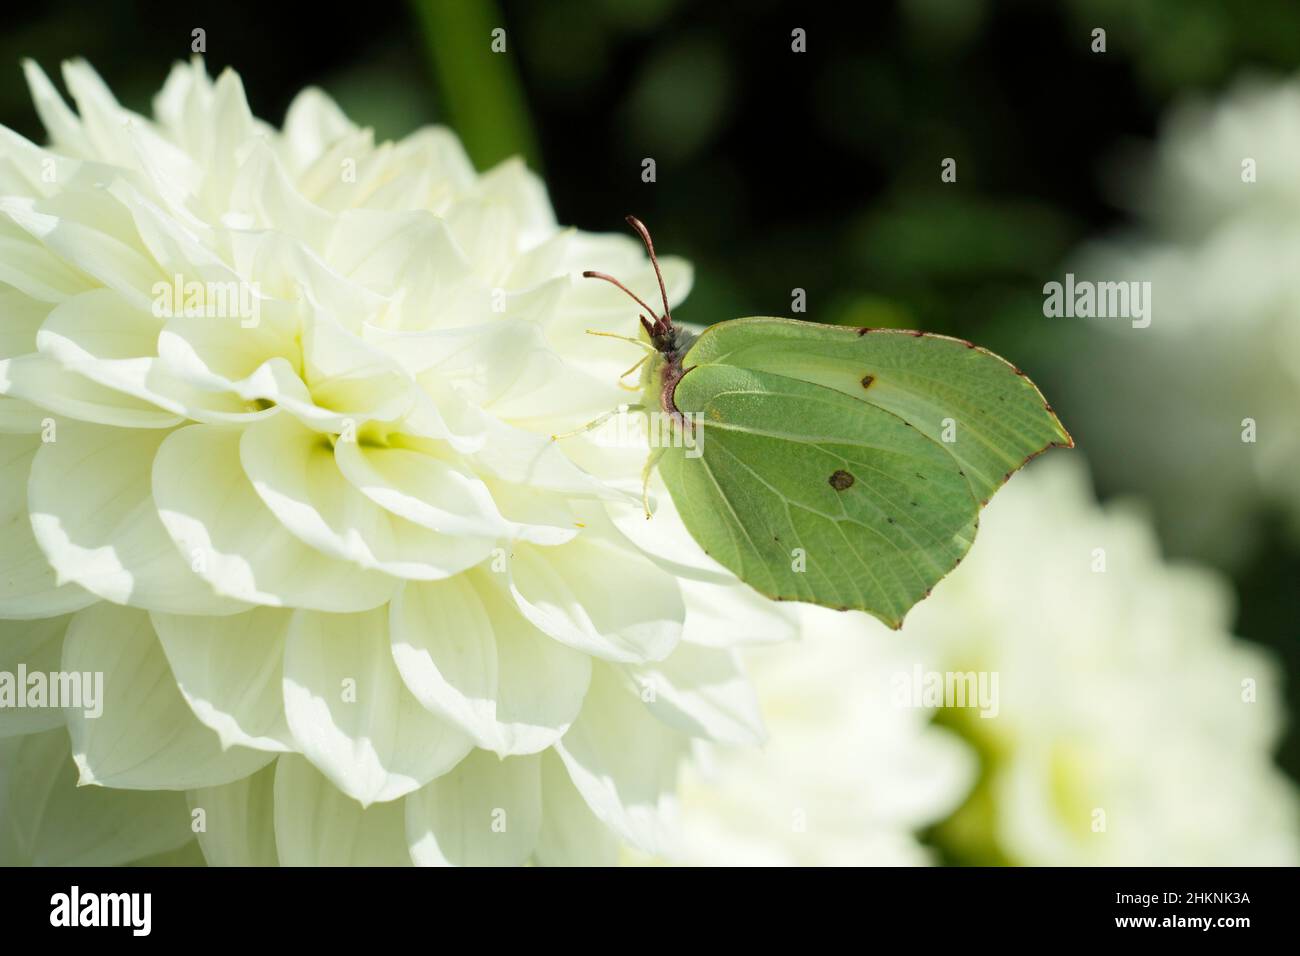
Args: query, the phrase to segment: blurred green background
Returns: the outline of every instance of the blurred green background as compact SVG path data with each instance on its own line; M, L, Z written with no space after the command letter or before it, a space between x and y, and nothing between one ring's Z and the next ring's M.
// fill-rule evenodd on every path
M648 222L659 248L694 261L697 285L677 318L701 324L750 314L790 314L792 289L806 289L809 320L921 328L963 336L1009 356L1039 383L1069 427L1074 416L1054 377L1065 361L1088 362L1087 332L1042 318L1042 283L1061 275L1070 250L1129 218L1109 197L1107 170L1134 144L1153 139L1165 109L1189 91L1216 92L1245 69L1286 75L1300 65L1300 3L1258 0L1246 10L1215 0L1005 0L905 0L866 4L695 3L678 0L456 0L351 6L270 4L54 3L7 8L0 57L9 81L0 86L0 123L43 141L18 68L21 56L36 58L48 71L73 54L88 58L126 105L145 112L170 64L190 56L191 30L205 29L208 70L236 67L256 113L277 124L300 87L319 84L382 139L433 121L454 125L480 167L520 152L545 174L560 221L595 231L617 231L629 211ZM1240 599L1237 633L1272 647L1285 662L1292 714L1300 713L1300 659L1296 631L1300 552L1263 505L1255 516L1261 541L1244 564L1228 567ZM1278 760L1300 780L1300 737L1293 720ZM1102 497L1137 491L1104 470L1094 476ZM1088 49L1094 26L1108 30L1104 56ZM808 53L791 54L791 29L806 29ZM940 162L957 158L957 183L940 182ZM1109 437L1074 427L1081 448ZM657 182L642 182L642 159L656 160ZM491 30L505 29L505 54L491 51Z

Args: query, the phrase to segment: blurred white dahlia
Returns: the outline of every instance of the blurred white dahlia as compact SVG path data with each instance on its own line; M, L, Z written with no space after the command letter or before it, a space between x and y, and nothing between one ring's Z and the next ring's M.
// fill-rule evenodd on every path
M609 862L619 841L669 853L677 767L693 736L744 743L762 735L756 705L732 644L788 637L788 620L700 553L662 494L655 521L644 521L638 493L645 447L608 448L587 436L551 440L619 404L627 347L583 332L636 327L618 291L577 277L584 268L614 273L648 297L657 286L634 241L557 228L543 185L516 160L478 176L451 132L426 128L397 143L376 144L316 89L302 92L279 131L253 117L233 71L211 80L198 61L173 69L148 118L123 109L89 66L73 61L62 71L76 114L33 63L25 73L52 145L44 149L0 128L0 671L103 673L102 711L0 707L0 862L114 864L146 859L261 864ZM664 262L671 297L681 300L691 280L685 263Z
M1129 170L1122 189L1139 218L1126 234L1090 244L1076 256L1073 269L1090 279L1150 281L1153 313L1150 327L1133 330L1127 322L1100 321L1089 326L1103 332L1078 345L1062 369L1081 437L1107 475L1125 487L1146 492L1162 520L1161 532L1176 551L1224 564L1248 557L1263 509L1276 509L1300 536L1300 432L1293 421L1300 402L1300 122L1300 78L1281 83L1246 76L1216 100L1190 99L1170 112L1148 161ZM1088 432L1107 439L1088 443Z
M896 707L895 675L908 665L910 639L880 625L865 614L802 606L800 641L751 649L744 657L759 696L769 736L762 748L722 748L700 743L701 759L685 773L681 794L683 836L678 861L701 865L810 866L913 866L933 862L933 854L918 841L917 832L949 816L965 799L976 777L977 762L973 751L951 731L932 724L934 709Z
M1166 564L1147 516L1126 506L1097 506L1081 458L1064 457L1033 463L993 500L981 519L980 547L909 616L906 631L918 665L927 673L997 673L996 700L987 717L971 707L944 710L944 720L974 743L982 758L981 779L969 802L943 827L941 842L968 859L1035 865L1294 865L1300 861L1300 799L1271 757L1286 720L1279 668L1271 654L1231 636L1232 594L1222 577L1199 567Z

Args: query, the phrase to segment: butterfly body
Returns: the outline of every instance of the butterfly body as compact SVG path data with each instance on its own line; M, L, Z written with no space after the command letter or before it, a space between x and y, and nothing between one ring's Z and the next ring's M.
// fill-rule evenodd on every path
M677 427L685 427L685 421L675 403L675 389L684 372L683 360L697 336L689 330L674 325L661 340L662 345L644 364L641 379L644 408L656 409L662 414L669 416Z

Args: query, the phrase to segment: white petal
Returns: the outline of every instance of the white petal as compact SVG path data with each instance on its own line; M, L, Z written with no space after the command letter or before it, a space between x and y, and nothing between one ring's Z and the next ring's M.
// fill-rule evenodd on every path
M452 451L462 454L476 454L486 442L485 430L492 420L481 410L472 405L455 390L435 379L416 392L414 401L399 423L399 430L404 436L445 442Z
M62 416L88 422L134 428L171 428L183 420L178 414L164 409L154 403L97 383L82 375L64 368L56 361L38 352L12 359L0 360L0 393L26 401Z
M622 499L639 503L639 495L622 494L574 464L549 435L538 434L489 420L486 426L485 442L475 455L475 463L503 481L534 488L571 493L576 496Z
M318 88L308 87L296 95L289 107L284 124L283 145L294 169L303 169L320 157L333 143L356 129L333 100Z
M50 311L35 339L42 356L104 388L134 398L171 413L202 421L251 421L269 414L233 391L220 392L203 389L175 374L168 364L156 357L159 335L164 323L144 308L132 304L110 289L96 289L70 298Z
M474 538L459 534L439 534L384 510L345 479L336 460L357 453L357 440L337 440L337 444L355 451L338 453L328 438L308 428L289 415L277 415L245 429L240 445L240 459L259 496L283 526L306 545L327 555L399 577L427 580L448 577L480 562L488 556L496 542L490 538Z
M174 63L159 93L155 95L153 102L153 113L162 127L171 131L173 138L192 152L196 152L193 141L187 137L188 128L192 125L204 129L208 127L208 115L212 92L212 84L202 60L196 57L187 62L179 61Z
M76 154L90 155L91 148L77 116L67 105L42 69L33 61L28 59L23 61L24 74L39 116L52 142Z
M460 318L468 306L490 307L490 301L476 284L468 281L473 271L441 219L424 210L395 213L350 209L342 213L326 256L332 266L354 283L385 296L400 294L411 311L419 310L418 319L404 320L401 327L409 329L464 325L464 321L437 321L443 316ZM465 294L473 294L473 302L465 302ZM333 178L338 179L336 166Z
M650 715L627 680L607 665L596 665L582 715L556 747L574 784L595 815L624 839L649 854L670 856L677 803L675 795L678 767L687 750L686 738Z
M93 287L93 281L65 263L19 225L7 217L0 216L0 281L35 299L53 304Z
M613 866L617 862L619 847L611 831L594 814L572 782L561 758L553 750L541 754L543 819L535 855L537 862L545 866Z
M339 214L339 223L331 232L334 236L347 231L347 224L341 217L361 204L373 204L377 192L411 185L411 176L390 176L394 153L374 149L374 131L369 129L355 129L339 138L296 178L299 190L322 208ZM404 212L421 201L414 196L423 194L419 188L402 192L399 198L381 205L388 212ZM348 160L354 160L357 168L356 182L345 182L339 171ZM420 170L427 177L429 170Z
M412 861L421 866L519 866L528 860L536 845L542 817L540 759L536 755L501 758L486 750L475 750L455 768L406 798L406 830Z
M105 157L116 164L129 165L133 152L125 129L127 121L146 123L144 119L122 108L104 82L85 60L66 60L61 64L64 83L76 105L84 132L95 155Z
M147 613L102 602L75 615L65 636L62 671L102 675L102 714L91 717L85 708L71 708L67 713L73 756L81 773L80 783L131 789L185 789L222 784L244 777L267 763L272 755L239 746L223 750L217 734L197 720L176 685Z
M0 673L14 681L13 688L16 694L24 694L26 685L18 679L18 669L21 664L28 675L38 672L48 674L59 671L64 637L70 617L62 616L28 621L0 620ZM63 709L51 707L18 707L16 699L0 706L0 737L10 737L63 727L65 719Z
M365 330L366 340L391 357L421 382L426 375L453 386L475 406L488 404L508 389L517 378L532 352L549 350L537 324L515 317L492 316L490 320L473 325L412 331L391 330L369 325Z
M0 434L34 434L42 431L43 423L54 421L48 412L28 402L16 398L0 397Z
M32 353L36 350L36 337L38 329L50 311L50 305L25 295L9 286L0 286L0 342L0 358L10 358Z
M451 768L471 750L471 740L449 723L425 710L404 686L391 656L387 608L358 614L324 614L307 611L295 612L288 636L284 665L284 701L289 727L299 750L340 789L364 805L395 799L413 791Z
M191 790L188 795L190 811L202 809L204 826L196 836L209 866L278 866L276 851L274 787L277 765L273 763L251 775L226 785Z
M140 243L159 265L164 280L173 285L173 294L177 275L184 282L194 280L202 282L238 283L241 277L225 263L216 249L219 243L211 226L187 213L185 208L192 184L160 184L164 193L177 186L176 190L161 198L145 193L131 180L119 178L110 184L107 191L129 212ZM173 313L182 311L183 299L178 303L173 296ZM174 196L181 201L177 203L168 201Z
M392 359L367 343L357 334L342 326L334 311L318 306L309 310L303 321L302 352L305 379L311 382L311 393L315 405L339 412L359 422L371 420L384 422L396 420L411 406L417 392L413 379ZM338 303L326 299L329 309L342 311Z
M797 639L799 631L797 610L789 605L769 599L743 583L733 580L725 584L715 584L683 577L680 585L687 609L683 641L708 647L723 648L756 644L773 644Z
M510 539L545 546L561 545L577 537L584 525L568 501L558 495L539 494L536 487L489 481L488 485L496 505L508 522Z
M275 608L255 608L245 613L220 617L153 613L152 620L178 687L199 721L216 731L223 747L241 745L259 750L280 752L292 749L283 703L283 658L291 611Z
M720 584L731 584L736 578L705 552L686 529L674 502L657 471L649 486L654 504L651 520L646 520L642 501L610 501L606 506L610 518L617 528L645 554L677 576Z
M217 387L230 388L247 401L275 405L282 412L287 412L314 430L323 434L338 433L358 427L372 420L386 421L401 414L409 403L404 396L385 407L383 396L372 396L374 404L364 404L355 409L338 410L322 406L291 364L282 357L276 356L262 363L248 377L237 382L229 382L216 377ZM205 367L197 364L193 355L187 355L174 347L180 339L174 334L177 320L172 320L160 338L160 350L167 350L166 360L170 363L182 362L186 376L209 376ZM364 393L359 400L364 403L367 397Z
M538 244L554 233L557 227L553 210L542 179L518 157L512 157L483 173L476 184L476 193L489 205L499 205L511 211L516 241L513 247L520 252Z
M210 585L194 574L160 522L152 495L151 474L154 457L166 434L157 429L120 429L69 422L57 429L57 440L41 445L32 465L28 489L28 501L34 535L51 566L63 580L72 581L104 599L147 609L195 614L235 613L248 605L215 595ZM77 476L95 476L93 481L79 480Z
M522 613L535 625L555 639L594 656L618 662L641 662L665 658L680 640L685 609L677 582L627 545L590 529L572 542L551 549L518 543L510 560L510 589Z
M563 360L559 351L535 352L516 386L493 402L491 412L503 421L545 436L575 429L628 402L630 394L618 387L619 376L635 359L613 364L594 375L575 363Z
M267 132L264 125L252 117L240 79L231 69L225 69L212 86L210 95L195 96L195 114L188 125L189 151L202 161L208 172L201 184L198 204L202 207L224 209L229 198L231 184L238 170L239 159L252 137Z
M147 792L78 786L76 766L70 756L67 734L61 729L0 742L0 818L13 841L10 859L5 852L5 838L0 835L0 865L69 866L119 866L145 856L172 851L193 839L184 794L164 791Z
M77 610L94 602L96 597L75 584L60 581L38 545L33 533L27 505L29 475L34 457L42 444L40 435L0 435L0 616L11 618L38 618L55 616Z
M138 246L100 229L100 224L91 220L95 202L116 202L105 194L67 192L50 199L31 199L23 197L0 197L0 213L40 242L63 262L116 291L138 308L148 308L151 302L149 290L161 276L156 263L139 251Z
M334 449L339 468L351 483L376 504L410 521L442 534L490 537L504 535L508 529L484 483L467 467L455 461L435 456L432 449L397 447L364 447L358 442L339 442Z
M655 716L683 733L733 745L757 745L763 742L765 734L758 698L746 675L735 650L710 648L684 642L665 660L658 663L627 667L642 692L642 698Z
M488 572L475 570L440 582L410 583L393 599L391 617L393 658L406 685L426 708L447 718L473 737L478 746L502 755L534 753L549 747L565 733L581 708L590 677L590 658L545 636L522 617L501 591L483 579Z
M294 314L300 321L298 332L306 334L308 324L325 317L332 319L334 326L357 336L369 318L383 311L388 305L387 293L349 276L294 237L275 230L240 230L229 235L233 265L240 274L258 276L261 287L295 304ZM363 364L373 364L374 354L361 342L343 336L329 361L340 361L339 369L354 369ZM425 258L431 250L413 249L407 251L409 256ZM346 355L349 341L358 348L355 357ZM301 355L306 342L297 342L293 354ZM313 361L326 358L322 353L317 353ZM331 231L337 237L343 226Z
M0 151L10 159L0 171L0 189L6 195L15 195L47 197L59 192L65 185L74 182L80 171L81 163L75 159L44 149L12 130L0 126Z
M283 866L410 866L405 833L405 815L403 801L381 803L365 808L336 788L306 760L296 755L284 755L277 760L274 785L275 836L278 859Z
M275 300L261 300L259 323L251 328L242 327L249 320L235 316L193 317L177 314L168 319L158 336L157 350L167 369L182 380L212 391L230 391L251 402L261 399L280 404L282 399L296 399L310 406L310 394L295 371L298 347L294 339L298 326L295 305Z
M269 142L255 140L241 154L242 163L235 177L228 202L226 215L245 217L250 229L273 229L301 240L307 246L318 251L334 225L334 218L304 197L291 183L280 159Z
M291 535L262 502L242 469L239 457L240 430L195 424L170 434L156 454L153 470L153 491L162 523L184 555L190 556L192 569L222 595L257 604L303 607L343 613L384 605L398 585L395 578L328 558Z
M132 121L124 130L126 143L134 161L142 173L141 177L165 205L175 219L191 225L196 224L196 215L190 210L199 204L195 200L205 177L203 166L147 122ZM116 196L121 196L113 187L124 180L119 179L107 190Z

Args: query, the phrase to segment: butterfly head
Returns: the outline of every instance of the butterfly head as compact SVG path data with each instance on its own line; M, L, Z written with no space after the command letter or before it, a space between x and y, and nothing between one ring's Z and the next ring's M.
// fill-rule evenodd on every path
M657 315L654 310L616 278L597 271L583 271L584 278L596 278L611 283L628 295L645 311L640 317L641 324L646 333L653 348L667 358L679 353L689 335L673 325L666 293L666 287L649 232L642 222L630 214L625 219L643 241L655 272L659 287L663 309L662 315Z
M629 214L626 220L643 241L656 275L663 305L662 315L657 315L648 304L614 277L596 271L584 271L583 277L600 279L614 285L635 301L644 311L639 317L652 352L628 372L642 366L641 387L645 396L644 408L660 408L675 421L681 422L681 414L675 405L674 394L676 385L684 373L682 360L696 336L692 332L673 324L666 292L666 287L649 232L639 220Z

